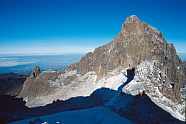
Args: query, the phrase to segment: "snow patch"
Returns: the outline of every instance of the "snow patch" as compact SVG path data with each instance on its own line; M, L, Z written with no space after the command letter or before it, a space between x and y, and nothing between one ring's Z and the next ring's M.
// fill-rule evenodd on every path
M168 112L174 117L182 121L185 121L185 104L184 102L182 103L173 102L173 101L167 98L160 92L158 87L163 84L161 84L159 73L160 72L159 67L158 69L154 63L157 63L154 61L148 62L150 61L145 61L138 66L137 67L137 74L141 81L143 85L146 92L146 93L154 103L163 109ZM169 86L169 84L165 84L168 88Z
M123 88L123 92L128 93L126 94L137 95L143 92L144 91L145 91L144 85L143 82L139 82L139 80L137 76L135 76L133 80Z

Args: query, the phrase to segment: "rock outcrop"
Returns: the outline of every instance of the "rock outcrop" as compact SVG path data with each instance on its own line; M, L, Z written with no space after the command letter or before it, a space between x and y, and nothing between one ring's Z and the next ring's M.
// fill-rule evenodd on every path
M57 72L42 72L40 71L40 67L38 66L36 66L33 70L32 74L28 77L27 78L20 93L19 92L19 97L25 98L26 101L30 99L34 98L38 96L46 96L53 92L56 89L52 87L51 87L49 83L47 82L50 80L54 80L58 77L59 73Z
M183 83L181 87L182 87L181 90L181 94L185 100L185 104L186 102L186 61L183 61L182 65L184 72L184 78Z
M182 64L181 59L177 56L175 47L171 44L166 41L163 36L162 33L149 25L143 22L136 16L129 16L126 20L122 27L121 31L115 39L111 42L105 45L95 49L94 51L87 54L81 59L79 63L74 64L69 66L71 67L67 70L72 70L77 69L79 73L84 74L91 71L95 71L99 79L105 76L109 72L119 66L126 67L130 66L135 67L145 60L149 61L153 60L155 65L161 70L160 74L165 83L171 83L173 86L171 93L171 99L175 100L180 99L180 87L183 82L183 69L181 65ZM167 95L171 92L167 93L165 90L164 94Z
M41 72L40 67L39 66L35 66L34 70L33 68L32 77L36 78L37 77L38 77Z
M186 76L186 61L183 61L182 65L183 67L184 73Z

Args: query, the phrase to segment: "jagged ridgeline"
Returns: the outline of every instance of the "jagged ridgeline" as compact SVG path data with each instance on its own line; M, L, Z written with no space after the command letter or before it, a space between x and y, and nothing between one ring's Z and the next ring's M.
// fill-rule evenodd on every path
M161 32L140 20L136 15L127 18L122 27L121 31L115 39L111 42L107 44L95 49L94 51L87 54L81 59L79 63L73 64L67 70L72 70L77 69L79 73L84 74L91 71L95 71L99 79L105 75L110 71L114 69L119 66L122 66L128 68L129 64L133 67L135 67L144 61L153 61L156 66L161 70L160 75L165 77L166 82L173 84L173 88L174 92L171 99L179 99L180 95L180 87L183 82L184 77L182 63L179 57L177 56L175 47L171 44L166 41L163 36Z
M124 23L118 35L109 43L95 49L94 51L87 54L77 63L70 65L63 73L57 72L41 72L36 68L31 77L27 78L19 95L21 97L26 101L26 106L31 107L44 106L56 100L66 100L73 97L82 96L88 96L96 90L103 87L115 90L117 91L118 89L128 78L125 73L126 73L129 66L135 69L135 75L131 81L125 86L121 88L121 92L133 95L137 95L143 90L151 100L156 104L168 112L173 116L181 120L185 120L185 104L180 89L184 87L185 76L182 60L177 56L175 47L167 42L160 31L143 22L136 16L129 16Z

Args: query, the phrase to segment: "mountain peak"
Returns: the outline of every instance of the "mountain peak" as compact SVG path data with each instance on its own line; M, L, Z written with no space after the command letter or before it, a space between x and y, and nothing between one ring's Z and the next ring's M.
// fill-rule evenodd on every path
M128 16L125 21L125 25L127 23L134 23L141 22L139 18L135 15L130 15L132 16Z
M135 15L130 15L132 16L128 16L122 26L121 33L123 37L128 37L126 36L135 37L140 37L146 35L153 35L154 37L154 38L149 40L149 41L153 41L159 39L159 42L163 43L164 42L163 40L162 33L160 31L146 23L142 21Z
M181 84L183 81L181 77L182 73L182 70L177 70L177 67L181 67L181 60L177 57L175 48L167 42L163 37L162 33L148 24L142 21L135 15L130 15L132 16L127 17L118 36L110 43L95 49L93 53L85 55L80 61L68 69L71 70L75 67L77 71L78 70L80 74L85 74L92 71L96 73L98 80L105 76L111 71L119 67L125 68L132 67L136 68L139 64L145 61L149 61L153 65L157 66L159 70L162 70L160 75L164 75L163 79L165 76L167 83L174 82L175 86L170 90L168 86L166 93L162 92L173 100L180 99L180 95L179 92Z
M121 32L124 36L132 34L142 35L144 32L144 23L135 15L130 15L132 16L128 16L122 26Z

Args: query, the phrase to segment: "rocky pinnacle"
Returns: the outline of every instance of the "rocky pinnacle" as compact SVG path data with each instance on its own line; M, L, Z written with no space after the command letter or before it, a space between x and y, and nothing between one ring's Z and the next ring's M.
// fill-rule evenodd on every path
M162 81L165 80L165 83L171 83L173 87L171 90L168 89L161 92L166 96L169 97L173 100L177 100L180 99L180 88L184 78L182 63L179 57L177 56L175 47L171 44L166 41L163 36L161 32L149 25L142 21L136 16L132 14L132 16L127 17L125 21L122 25L121 30L118 34L117 37L107 44L97 48L92 52L89 53L82 57L79 63L73 64L69 66L68 70L72 70L77 69L79 73L84 74L88 72L93 71L97 73L98 79L101 78L114 69L119 66L126 68L130 66L135 68L139 64L144 61L153 61L156 66L161 70L160 74L162 77Z

